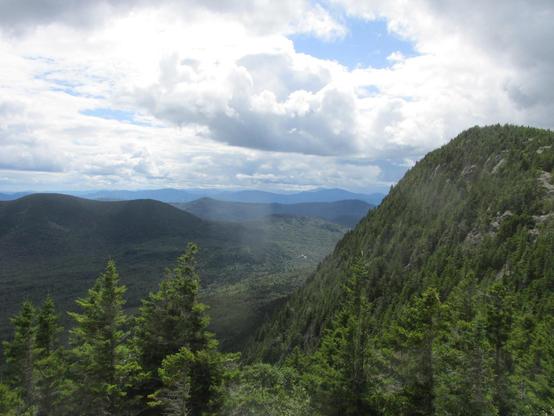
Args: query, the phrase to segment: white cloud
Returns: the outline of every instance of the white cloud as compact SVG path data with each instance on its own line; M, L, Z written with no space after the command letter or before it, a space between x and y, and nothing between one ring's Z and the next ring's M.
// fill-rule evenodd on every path
M471 125L508 122L553 127L554 101L554 46L553 6L549 0L483 1L469 7L462 1L414 0L334 1L332 6L302 0L270 1L162 1L158 2L101 0L94 2L66 1L0 0L0 98L0 175L9 188L85 187L240 186L301 188L311 186L339 186L360 189L388 185L406 165ZM348 69L340 64L296 52L289 35L302 33L328 41L347 36L347 28L337 13L369 19L386 18L390 31L413 42L418 55L389 54L390 67ZM129 119L110 120L89 115L97 108L129 115Z

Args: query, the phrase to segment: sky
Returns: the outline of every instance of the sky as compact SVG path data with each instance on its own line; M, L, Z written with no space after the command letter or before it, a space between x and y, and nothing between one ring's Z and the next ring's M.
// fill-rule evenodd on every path
M279 0L94 0L0 0L0 191L174 188L233 188L295 191L320 187L338 187L365 193L389 189L420 158L471 126L508 123L554 128L554 3L550 0L485 0L470 3L460 0Z

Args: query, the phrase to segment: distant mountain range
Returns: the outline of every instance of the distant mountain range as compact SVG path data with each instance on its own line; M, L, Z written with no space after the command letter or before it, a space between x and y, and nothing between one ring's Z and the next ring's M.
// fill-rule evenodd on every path
M176 203L175 206L206 220L219 221L244 221L255 220L274 215L287 215L318 218L348 227L353 227L364 217L373 206L364 201L356 200L347 200L332 202L310 202L289 204L271 203L253 203L222 201L209 198L202 198L197 200L185 203Z
M385 195L381 193L364 194L351 192L341 189L317 189L294 193L277 193L255 190L243 190L239 191L225 190L195 189L173 189L142 190L131 191L127 190L109 190L85 192L67 192L72 195L91 199L106 200L122 200L151 199L163 202L174 203L183 203L206 197L223 201L258 203L272 203L289 204L319 202L332 202L346 200L359 200L374 205L379 205ZM0 200L12 200L29 194L32 192L21 192L17 193L0 193Z
M58 194L33 194L11 201L0 201L0 340L5 334L9 318L24 299L39 301L50 292L62 309L72 309L76 297L83 296L110 257L116 260L124 283L128 286L128 306L132 309L138 306L140 298L156 287L166 268L172 265L189 241L194 241L200 248L198 259L202 277L203 297L211 307L214 329L226 347L244 339L274 305L300 285L322 258L331 252L335 243L347 230L343 227L320 219L273 215L261 221L250 221L244 224L207 221L168 204L153 200L99 201Z

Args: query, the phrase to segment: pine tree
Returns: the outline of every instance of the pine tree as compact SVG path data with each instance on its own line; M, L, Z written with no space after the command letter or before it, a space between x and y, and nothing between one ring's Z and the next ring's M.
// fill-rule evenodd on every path
M512 400L513 396L509 380L512 369L512 364L511 355L507 347L507 343L512 329L513 311L513 298L503 282L496 282L487 290L485 301L486 331L488 339L494 351L494 391L493 396L494 403L498 410L500 416L510 415L513 406Z
M157 370L165 357L178 352L183 346L194 352L207 347L212 337L206 330L209 320L205 312L206 306L198 301L198 293L200 285L200 278L196 270L195 257L198 248L193 244L189 244L185 253L178 258L175 267L166 271L166 277L160 284L158 291L150 294L142 303L135 325L136 329L135 341L140 352L141 364L156 379Z
M402 391L397 399L399 408L403 408L402 412L412 415L430 415L434 414L435 373L436 355L433 347L441 329L441 304L438 292L435 288L429 287L421 295L416 297L411 305L405 309L399 323L393 330L397 352L395 365L398 372L399 383L402 387Z
M27 409L25 405L16 391L5 384L0 384L0 415L5 416L33 416L34 413L33 409Z
M316 377L310 381L315 384L316 404L324 414L335 415L347 415L374 414L377 410L371 405L375 387L371 380L371 366L374 362L370 336L371 324L370 317L371 307L366 297L367 273L361 259L357 259L350 268L350 275L344 287L345 294L344 305L333 322L332 327L326 334L323 339L314 364L311 371Z
M463 416L479 415L486 416L492 416L497 415L497 410L493 403L492 397L493 389L493 351L487 338L485 321L477 306L478 299L475 286L476 280L472 277L466 277L451 294L447 305L443 305L443 316L445 321L437 338L434 347L436 359L435 372L434 394L435 400L434 407L436 415Z
M206 329L209 321L205 312L206 306L198 301L198 293L200 281L195 265L195 255L198 247L190 243L185 253L178 258L176 266L167 272L167 277L161 282L158 292L152 293L144 300L137 319L135 343L140 354L143 367L149 371L151 380L143 386L143 390L154 399L153 405L160 405L177 412L187 410L193 416L214 413L221 405L221 384L223 380L224 362L232 360L234 356L223 355L217 351L218 343Z
M527 314L520 317L515 325L510 346L513 353L517 355L514 360L515 364L515 371L511 378L516 397L515 404L517 414L526 415L545 415L554 413L554 344L551 339L554 332L554 298L552 298L541 308L539 317Z
M59 322L59 318L56 312L54 301L49 295L42 306L37 318L36 347L36 362L35 366L37 374L36 392L38 412L41 416L59 415L62 411L63 403L64 399L63 395L65 386L65 374L66 370L63 358L63 350L61 346L60 335L63 329Z
M6 365L6 377L9 385L13 387L15 391L19 393L24 405L25 411L33 407L35 403L35 386L36 380L35 367L36 353L35 348L36 326L36 311L31 302L25 301L22 305L20 312L10 320L14 328L14 335L11 341L3 342Z
M105 272L100 275L86 297L77 301L82 313L69 313L75 322L75 326L70 333L71 350L70 355L72 362L71 371L73 386L73 397L77 414L82 415L119 415L132 414L134 398L128 396L128 392L140 380L141 370L128 344L128 318L123 311L125 287L119 284L119 276L114 262L109 260Z
M223 404L225 374L227 365L236 359L235 354L222 354L218 352L215 346L194 352L183 346L177 353L169 355L163 360L158 372L163 387L149 397L154 401L149 404L156 407L160 405L168 416L203 415L217 415Z

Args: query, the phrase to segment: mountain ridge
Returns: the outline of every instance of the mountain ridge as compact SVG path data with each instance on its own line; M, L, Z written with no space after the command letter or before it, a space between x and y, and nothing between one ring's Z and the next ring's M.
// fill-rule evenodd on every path
M355 258L361 256L369 271L367 287L378 319L389 323L403 306L426 287L436 285L447 300L449 294L471 269L485 287L513 267L510 253L515 233L520 232L532 239L539 235L551 239L554 203L544 181L552 184L554 134L548 130L498 125L469 129L418 162L391 191L379 206L373 210L339 241L332 254L322 262L306 282L258 333L248 354L251 358L281 361L297 346L309 352L316 349L325 330L336 313L344 294L342 285ZM444 277L444 270L451 270L451 276ZM533 251L536 242L527 242ZM545 275L554 271L553 265ZM548 261L546 257L540 257L542 262Z
M192 213L197 216L208 220L225 221L243 221L260 219L270 215L281 214L319 218L348 227L354 226L373 206L363 201L357 200L345 200L330 202L314 202L291 204L269 203L271 204L223 201L205 197L188 203L172 204L179 208Z

